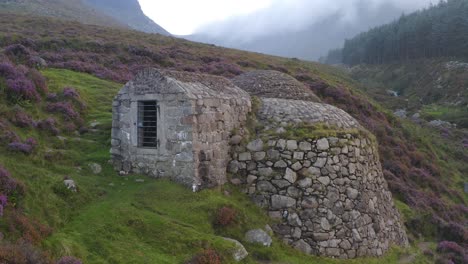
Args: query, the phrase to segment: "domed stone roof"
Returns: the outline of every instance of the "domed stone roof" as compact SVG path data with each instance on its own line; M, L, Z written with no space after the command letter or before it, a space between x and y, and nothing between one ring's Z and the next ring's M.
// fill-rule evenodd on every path
M305 85L289 75L281 72L269 70L257 70L242 74L232 79L235 85L246 91L251 95L260 97L273 98L291 99L320 102L320 99L307 87Z

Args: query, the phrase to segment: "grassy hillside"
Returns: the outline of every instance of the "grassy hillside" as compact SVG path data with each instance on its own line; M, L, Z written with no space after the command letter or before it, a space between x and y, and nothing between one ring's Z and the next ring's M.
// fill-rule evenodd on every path
M391 109L406 109L411 113L421 112L423 116L429 120L440 119L455 123L461 127L468 128L468 89L466 88L468 84L468 64L463 62L447 58L443 59L419 60L406 63L399 63L384 65L364 65L356 66L351 69L351 76L365 84L365 91L387 107ZM399 96L394 98L386 90L392 90L398 92Z
M0 1L0 12L11 12L18 13L23 15L44 16L81 22L81 23L114 27L127 27L127 25L114 18L94 9L90 6L83 3L83 0L17 0L15 1Z
M434 252L433 243L443 240L454 241L462 245L466 242L467 196L462 190L468 174L466 148L428 129L403 122L359 92L357 83L336 69L318 64L198 44L178 39L129 31L89 26L49 19L2 14L0 33L1 60L0 95L1 130L0 163L16 179L26 184L24 189L19 183L7 193L9 198L4 217L0 219L0 230L5 237L0 244L0 259L12 253L27 252L30 258L41 254L31 254L30 242L54 258L70 254L84 259L86 263L133 263L177 262L189 259L198 253L211 254L213 248L227 259L229 244L219 237L228 236L243 241L243 232L248 228L265 226L269 220L235 189L215 190L192 194L171 183L151 180L140 176L118 177L108 164L110 143L111 101L118 88L140 68L150 66L205 73L231 77L252 69L276 69L290 74L306 84L325 101L346 110L377 136L385 176L403 214L414 245L423 240L432 242L426 253ZM251 255L246 264L271 258L271 263L334 263L338 261L303 256L276 241L274 248L264 249L246 244ZM239 214L233 226L222 228L212 225L221 206L232 206ZM396 249L383 259L356 260L356 263L395 262L406 257L423 262L430 258ZM63 179L67 176L76 181L80 192L72 194L63 188ZM104 169L99 175L93 175L88 163L99 163ZM47 83L32 68L41 68ZM439 251L448 251L461 248L444 246ZM7 68L14 72L9 78ZM56 122L47 122L48 118L54 118Z
M117 92L121 84L101 80L89 75L65 70L43 70L50 92L61 94L63 87L74 87L88 107L83 116L85 124L99 122L97 129L81 135L74 133L62 133L61 138L33 129L10 128L25 137L33 136L39 143L32 154L22 154L1 147L0 163L17 179L26 184L26 194L17 200L17 210L8 206L0 223L3 230L20 214L24 225L37 225L48 230L42 239L31 241L48 253L51 258L72 255L80 258L86 263L181 263L210 248L217 250L224 259L224 263L231 263L230 255L233 245L223 240L223 236L230 237L243 241L243 233L252 228L262 228L271 221L264 212L251 203L245 195L231 187L194 193L176 184L135 175L124 177L119 176L107 162L110 148L111 106L112 94ZM244 242L251 256L242 263L254 263L259 260L268 260L274 263L344 263L342 262L307 256L285 246L276 238L272 248L263 248ZM215 225L217 210L225 205L234 209L238 212L234 224L224 228ZM5 238L9 241L16 235L28 241L34 231L18 226L16 232L5 232ZM416 253L395 249L385 257L384 262L391 263L403 256ZM79 189L76 194L62 188L64 176L74 179ZM24 111L38 117L48 115L37 105L24 105ZM91 163L102 164L103 171L96 175L87 166ZM60 159L45 158L51 150L60 152ZM345 263L378 263L382 260L368 259ZM423 257L419 263L426 263ZM2 101L3 106L9 103ZM34 224L35 219L41 222Z

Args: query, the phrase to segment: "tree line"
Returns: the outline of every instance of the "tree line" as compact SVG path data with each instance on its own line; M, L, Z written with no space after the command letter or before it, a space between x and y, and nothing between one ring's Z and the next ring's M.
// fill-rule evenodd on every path
M446 0L422 10L408 15L403 15L398 19L391 23L374 28L366 32L360 34L351 39L346 40L343 49L331 50L325 58L321 58L321 62L330 64L343 63L350 65L363 64L381 64L395 62L402 62L415 59L441 57L449 57L468 58L468 0Z

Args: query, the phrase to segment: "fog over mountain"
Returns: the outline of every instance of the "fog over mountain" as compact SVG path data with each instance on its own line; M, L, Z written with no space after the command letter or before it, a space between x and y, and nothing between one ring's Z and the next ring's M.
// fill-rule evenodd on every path
M322 55L326 54L328 50L342 46L344 40L370 28L393 20L406 13L428 6L433 0L337 0L293 0L289 1L279 0L273 0L268 8L262 9L247 15L234 17L200 27L195 34L186 37L188 39L230 47L283 56L315 60Z

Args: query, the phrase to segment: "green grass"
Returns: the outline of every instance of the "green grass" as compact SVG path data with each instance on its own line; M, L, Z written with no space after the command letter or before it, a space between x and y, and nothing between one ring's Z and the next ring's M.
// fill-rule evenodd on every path
M468 128L468 106L448 106L433 104L422 107L421 116L425 119L429 121L434 120L442 120L450 122L458 125L463 128Z
M40 142L40 149L33 156L11 153L1 148L0 162L17 178L26 183L27 187L26 195L20 203L26 215L52 227L55 232L42 243L42 247L54 256L73 255L83 259L84 263L182 263L208 247L217 249L225 258L225 264L234 262L229 258L233 245L221 238L227 236L242 241L251 255L241 263L257 263L261 261L274 263L395 263L404 256L417 255L417 263L429 263L416 248L403 249L395 248L381 259L370 258L342 261L305 255L281 243L280 238L275 238L272 247L266 248L244 242L244 234L248 229L259 228L272 223L265 211L257 207L239 190L231 186L194 193L174 183L164 180L156 180L137 175L122 177L115 173L108 162L110 145L111 103L121 84L104 81L89 75L65 70L50 69L43 71L51 91L59 91L65 86L75 87L87 104L86 122L99 121L98 131L79 136L71 134L66 136L64 142L54 137L32 130L17 130L22 134L35 136ZM220 228L213 225L216 212L221 206L230 206L238 212L236 222L230 227ZM57 186L61 186L64 175L75 180L79 188L79 193L57 192ZM61 150L62 155L55 160L47 161L42 157L47 149ZM91 162L102 164L103 172L95 176L87 166ZM45 112L31 106L26 109L38 116L45 116ZM0 229L4 232L6 228L0 218ZM137 183L136 179L145 179Z

